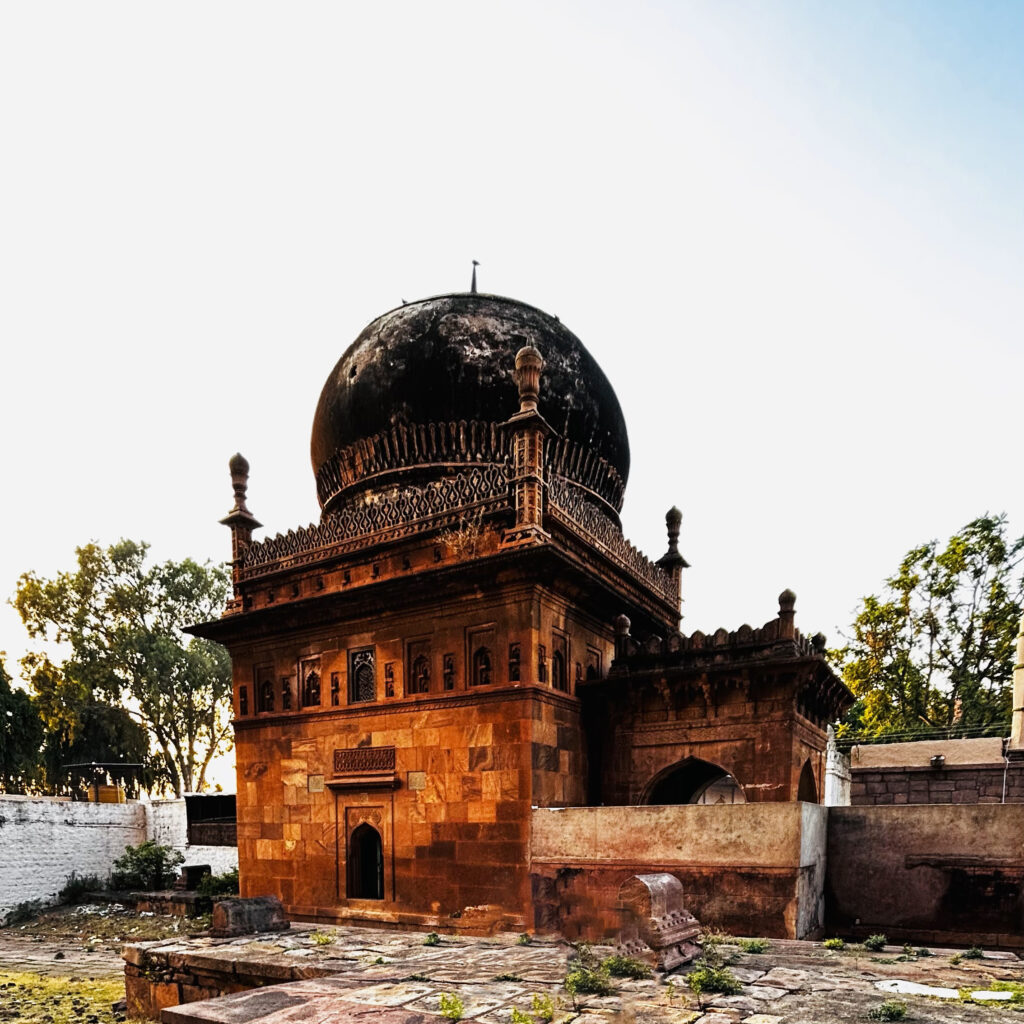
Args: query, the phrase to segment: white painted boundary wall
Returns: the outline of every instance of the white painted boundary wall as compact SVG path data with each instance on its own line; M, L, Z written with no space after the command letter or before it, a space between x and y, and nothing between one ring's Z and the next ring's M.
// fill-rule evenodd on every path
M106 804L0 794L0 922L12 908L29 901L55 902L69 874L106 876L127 847L151 839L184 852L187 864L209 864L216 875L237 866L237 847L187 846L186 809L184 800Z

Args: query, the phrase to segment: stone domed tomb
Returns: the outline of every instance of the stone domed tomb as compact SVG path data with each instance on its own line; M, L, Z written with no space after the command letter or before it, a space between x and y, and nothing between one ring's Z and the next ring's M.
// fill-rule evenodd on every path
M681 515L669 511L667 552L652 562L624 538L618 518L631 463L625 420L611 384L578 338L555 318L519 301L472 292L412 302L375 318L343 353L325 382L313 419L311 454L321 521L259 541L247 502L248 464L239 454L230 462L235 501L224 522L232 532L233 595L222 618L192 629L229 647L234 671L239 855L243 895L277 895L291 917L325 921L359 920L455 930L558 930L600 937L606 924L595 893L613 901L625 878L648 867L642 841L600 876L576 872L593 883L586 894L565 894L560 865L532 849L537 808L613 805L821 800L825 726L850 699L823 661L823 638L804 640L793 624L793 594L782 593L778 614L762 627L685 635L678 630L683 559L678 548ZM792 916L781 910L757 934L790 934ZM695 874L686 891L703 891Z

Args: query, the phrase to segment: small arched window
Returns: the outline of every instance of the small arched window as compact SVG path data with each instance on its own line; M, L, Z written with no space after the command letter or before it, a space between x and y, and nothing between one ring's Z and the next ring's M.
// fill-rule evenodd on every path
M273 712L274 708L274 682L272 678L265 678L261 684L259 696L258 710L261 712Z
M492 679L492 664L491 653L489 649L485 647L480 647L475 652L473 656L473 670L472 679L473 685L487 685L491 683Z
M349 703L376 701L375 673L375 659L373 649L364 649L350 652L349 659Z
M552 684L553 688L562 691L568 691L568 683L566 671L565 657L561 651L556 649L552 655L551 668Z
M303 707L315 707L320 705L321 699L321 687L319 674L315 670L309 672L304 679L303 688Z
M429 658L422 653L414 659L411 670L410 692L416 694L430 692L430 665Z

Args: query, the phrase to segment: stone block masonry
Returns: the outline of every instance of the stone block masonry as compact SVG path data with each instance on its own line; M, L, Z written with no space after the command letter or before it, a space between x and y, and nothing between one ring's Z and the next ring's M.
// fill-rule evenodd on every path
M933 768L929 766L853 767L850 802L854 806L872 806L918 804L1024 804L1024 760L983 764L965 764Z

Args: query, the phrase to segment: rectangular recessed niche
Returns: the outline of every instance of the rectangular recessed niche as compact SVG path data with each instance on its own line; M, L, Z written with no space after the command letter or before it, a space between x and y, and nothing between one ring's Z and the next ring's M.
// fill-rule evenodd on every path
M309 775L307 778L307 791L310 793L320 793L324 792L325 786L325 779L324 775Z
M425 789L426 785L426 773L422 771L410 771L407 775L407 783L409 791L421 791Z

